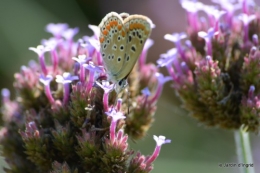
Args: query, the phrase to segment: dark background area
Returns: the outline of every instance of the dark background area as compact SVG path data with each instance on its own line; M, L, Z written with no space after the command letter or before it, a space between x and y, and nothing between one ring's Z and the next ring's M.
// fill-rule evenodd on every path
M102 18L109 12L114 11L119 13L124 12L131 14L142 14L151 18L156 27L153 31L151 37L156 42L149 51L147 62L155 62L161 54L173 47L173 43L164 40L163 36L168 33L185 31L186 21L185 10L180 6L179 1L171 0L41 0L37 1L33 0L0 0L0 77L1 75L0 89L5 88L9 88L14 96L12 84L14 80L13 76L15 72L19 71L22 65L27 65L28 61L32 59L37 60L35 53L28 50L28 47L36 47L42 39L50 38L50 34L45 32L45 26L49 23L68 23L70 27L79 27L80 31L76 38L86 35L92 35L92 31L88 28L88 24L98 25ZM189 116L187 111L181 108L180 100L175 96L175 92L171 87L171 82L167 82L162 95L158 103L158 109L155 115L155 122L145 138L134 143L130 140L130 147L136 150L140 150L143 154L147 155L152 153L155 145L152 135L163 135L172 140L172 143L163 146L159 157L154 164L154 173L170 173L174 172L187 173L191 172L196 173L210 172L213 173L235 173L239 171L237 168L219 168L218 163L237 163L234 139L234 135L232 131L227 131L214 128L206 128ZM252 133L252 148L256 170L260 170L260 157L260 141L258 135ZM165 69L160 70L167 76ZM204 0L208 5L212 2Z

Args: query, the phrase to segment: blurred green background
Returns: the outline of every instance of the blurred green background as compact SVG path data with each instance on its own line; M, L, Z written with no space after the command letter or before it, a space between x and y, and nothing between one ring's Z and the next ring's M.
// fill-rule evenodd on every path
M186 21L185 11L181 7L178 1L172 0L84 0L41 0L37 1L33 0L0 0L0 75L2 80L0 83L0 88L8 88L12 90L13 76L15 72L19 71L22 65L27 65L28 61L32 59L37 60L34 52L28 50L28 47L35 47L40 43L41 39L50 37L50 35L43 30L48 23L67 23L72 27L80 27L80 33L76 36L78 38L84 35L89 35L93 32L88 28L88 24L93 24L98 25L101 20L107 13L111 11L141 14L149 16L156 25L151 37L156 42L149 51L148 58L148 62L154 62L160 57L158 56L174 46L173 44L163 39L163 36L168 33L185 31ZM158 109L155 117L155 121L147 136L141 141L132 142L130 147L136 150L140 150L143 154L147 155L152 153L155 145L152 135L163 135L172 140L172 143L163 146L159 157L154 164L155 169L152 173L202 173L206 172L217 173L236 173L240 171L236 168L219 168L218 163L237 163L235 146L234 145L234 136L232 131L226 131L214 128L206 128L202 126L192 118L188 116L188 112L181 108L181 104L169 82L165 86L162 96L158 103ZM260 141L258 135L252 133L251 137L254 162L256 172L260 170ZM209 5L211 1L203 1ZM160 70L166 75L165 69Z

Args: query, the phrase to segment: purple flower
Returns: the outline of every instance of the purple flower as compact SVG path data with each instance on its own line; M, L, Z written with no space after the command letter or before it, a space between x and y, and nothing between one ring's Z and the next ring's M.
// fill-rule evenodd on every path
M71 41L76 34L77 34L79 30L80 29L76 28L71 29L73 28L70 28L66 29L64 32L63 30L62 36L67 40Z
M153 40L148 38L145 43L144 46L144 47L140 56L139 61L139 68L142 68L144 65L146 61L146 58L148 50L154 43L154 41Z
M89 57L92 57L92 61L94 59L94 55L96 51L94 47L89 43L89 38L91 37L86 36L84 37L83 38L78 40L77 54L80 55L85 55Z
M215 33L217 30L218 32L219 25L219 21L222 16L228 12L222 10L218 10L215 6L211 6L205 5L204 6L203 10L207 13L209 19L210 27L214 28Z
M152 96L153 97L149 99L149 102L152 104L156 102L159 98L163 89L164 82L165 83L173 79L169 76L164 77L163 74L159 73L156 73L155 75L157 78L158 83L157 86L155 94Z
M99 66L93 65L95 64L91 61L87 64L82 65L85 67L83 68L86 68L88 70L89 74L87 84L87 91L89 92L91 89L94 83L95 78L95 74L97 73L101 73L102 72L102 68Z
M147 87L142 90L141 91L142 94L147 97L151 95L151 93L148 87Z
M253 1L255 0L240 0L240 3L242 3L242 11L243 13L248 15L252 14L256 5L257 4Z
M121 100L113 90L116 85L105 81L108 77L104 69L100 49L100 42L98 38L100 33L100 28L92 25L88 26L95 32L93 36L86 36L75 43L73 39L79 28L69 28L64 24L51 24L46 27L47 31L53 33L54 37L47 40L42 40L42 45L36 48L29 48L38 54L39 62L30 62L29 67L23 66L20 72L15 75L16 80L14 85L17 92L17 96L14 101L10 100L8 91L2 90L3 105L1 111L6 129L2 128L0 139L1 145L11 147L4 147L6 159L9 159L10 170L40 170L44 172L56 172L64 168L63 170L75 172L76 170L100 172L135 172L130 170L130 160L134 153L128 149L128 134L135 140L145 136L153 121L153 116L156 110L155 102L160 94L160 89L165 81L160 80L154 75L159 70L153 63L145 64L147 52L154 41L148 39L145 43L140 59L142 67L133 69L128 79L131 86L131 95L124 90L120 94ZM141 157L140 169L152 171L152 165L145 166L145 157ZM153 88L157 82L157 89L152 97L148 88ZM59 162L68 161L68 164L61 164L55 161L55 158L61 158ZM128 105L128 119L123 115ZM25 147L23 152L18 151L21 144ZM105 157L107 161L97 163L96 159L101 160ZM132 102L126 103L126 93ZM50 64L43 57L50 57ZM19 144L12 143L14 137ZM17 131L24 126L26 130ZM18 158L19 165L14 162ZM153 103L148 102L150 97ZM50 50L50 54L44 54ZM79 162L73 162L76 158ZM84 162L87 157L88 161Z
M118 111L118 112L113 109L109 112L106 112L106 114L112 118L110 126L110 139L111 143L114 143L116 135L115 136L116 132L115 130L116 130L117 121L121 119L125 119L126 118L123 114L123 113Z
M71 76L70 73L65 72L64 74L63 72L63 76L59 75L56 75L56 82L58 83L62 83L64 87L63 100L63 105L67 105L69 98L70 93L69 89L69 85L72 81L77 80L78 80L78 76Z
M191 0L181 0L180 2L182 7L186 10L187 14L188 22L189 26L193 28L194 31L198 31L199 28L198 23L199 23L198 21L198 17L197 12L202 9L203 9L203 5L202 3Z
M259 39L257 34L255 34L252 36L252 40L254 44L254 46L257 46L259 43Z
M237 17L243 22L244 26L244 42L246 43L248 40L248 34L249 26L248 26L250 22L254 20L256 17L255 15L250 15L250 16L246 14L241 14L241 15Z
M164 39L168 40L172 42L174 42L179 54L181 55L182 60L186 61L187 60L185 56L184 50L181 44L181 40L187 37L187 35L186 34L182 32L183 33L179 33L167 34L164 36Z
M110 86L109 82L102 82L102 84L101 84L98 82L96 82L97 85L101 87L104 91L103 98L103 102L104 110L107 112L109 109L109 94L114 88L114 84L111 84Z
M51 50L47 47L45 47L41 45L37 46L36 48L32 47L29 48L29 50L31 50L38 54L39 62L41 66L42 71L44 75L47 75L48 73L45 62L44 54L45 52Z
M232 21L234 17L234 15L233 17L235 11L239 9L241 5L239 3L235 4L232 3L235 1L231 0L212 0L212 2L219 4L226 12L227 10L226 21L229 27L231 27L233 23Z
M68 27L68 25L63 23L61 23L55 24L51 23L46 26L46 31L53 34L56 38L60 38L62 35L63 31L65 31Z
M10 91L7 89L5 88L1 90L2 99L2 103L5 103L10 101Z
M39 81L44 84L45 88L45 93L50 103L53 104L55 101L51 93L50 87L50 83L53 79L54 78L50 75L47 75L45 78L45 76L41 74L40 77Z
M156 147L152 155L147 159L146 164L148 165L152 164L159 155L161 148L162 145L164 144L171 143L171 140L170 139L166 139L166 137L164 136L160 136L158 137L154 135L153 137L156 142Z
M254 98L255 86L253 85L251 85L248 92L248 97L252 99Z
M123 100L120 98L118 100L117 98L116 110L119 111L121 110Z
M79 74L80 78L79 76L81 82L84 83L85 83L85 69L83 65L84 64L88 61L92 59L89 57L87 59L86 55L79 55L77 59L77 57L72 57L72 59L78 62L80 66L80 76Z
M168 49L167 53L163 54L160 55L160 59L157 60L157 63L159 67L163 67L165 66L167 68L168 72L173 79L176 79L177 77L175 73L175 69L177 72L178 73L182 73L181 67L179 62L178 59L177 53L178 53L176 48L173 48L169 50ZM172 63L174 65L174 69L172 65Z
M213 36L217 34L213 28L210 28L207 33L203 31L198 32L198 36L199 36L205 39L207 48L207 55L212 56L212 45L211 43L213 37L215 37Z
M86 37L83 38L88 40L85 41L89 43L90 52L92 49L92 55L95 55L96 57L97 63L98 65L102 65L103 63L100 51L100 44L99 40L95 39L97 38L91 37L88 38Z
M47 40L42 40L42 44L47 48L49 49L51 53L52 65L53 69L53 73L56 74L58 66L58 62L59 60L56 48L57 48L57 47L62 41L61 39L51 38Z

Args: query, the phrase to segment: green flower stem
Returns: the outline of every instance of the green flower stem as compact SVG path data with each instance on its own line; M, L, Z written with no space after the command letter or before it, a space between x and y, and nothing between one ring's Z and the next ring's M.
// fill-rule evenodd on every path
M253 164L253 160L252 155L250 144L249 133L244 130L241 128L233 133L235 133L235 139L237 154L239 165L240 163L245 164ZM252 166L247 166L249 167L244 166L240 166L241 172L242 173L255 173L254 167Z

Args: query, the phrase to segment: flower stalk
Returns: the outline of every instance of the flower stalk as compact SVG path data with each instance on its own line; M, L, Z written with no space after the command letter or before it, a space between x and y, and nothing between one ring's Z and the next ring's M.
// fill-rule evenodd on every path
M245 164L249 164L249 166L247 167L243 165L243 166L241 165L240 168L241 173L255 173L254 166L254 165L251 148L250 143L250 136L248 132L246 132L243 128L239 128L241 129L235 131L234 133L235 137L235 141L237 154L238 160L238 164Z

